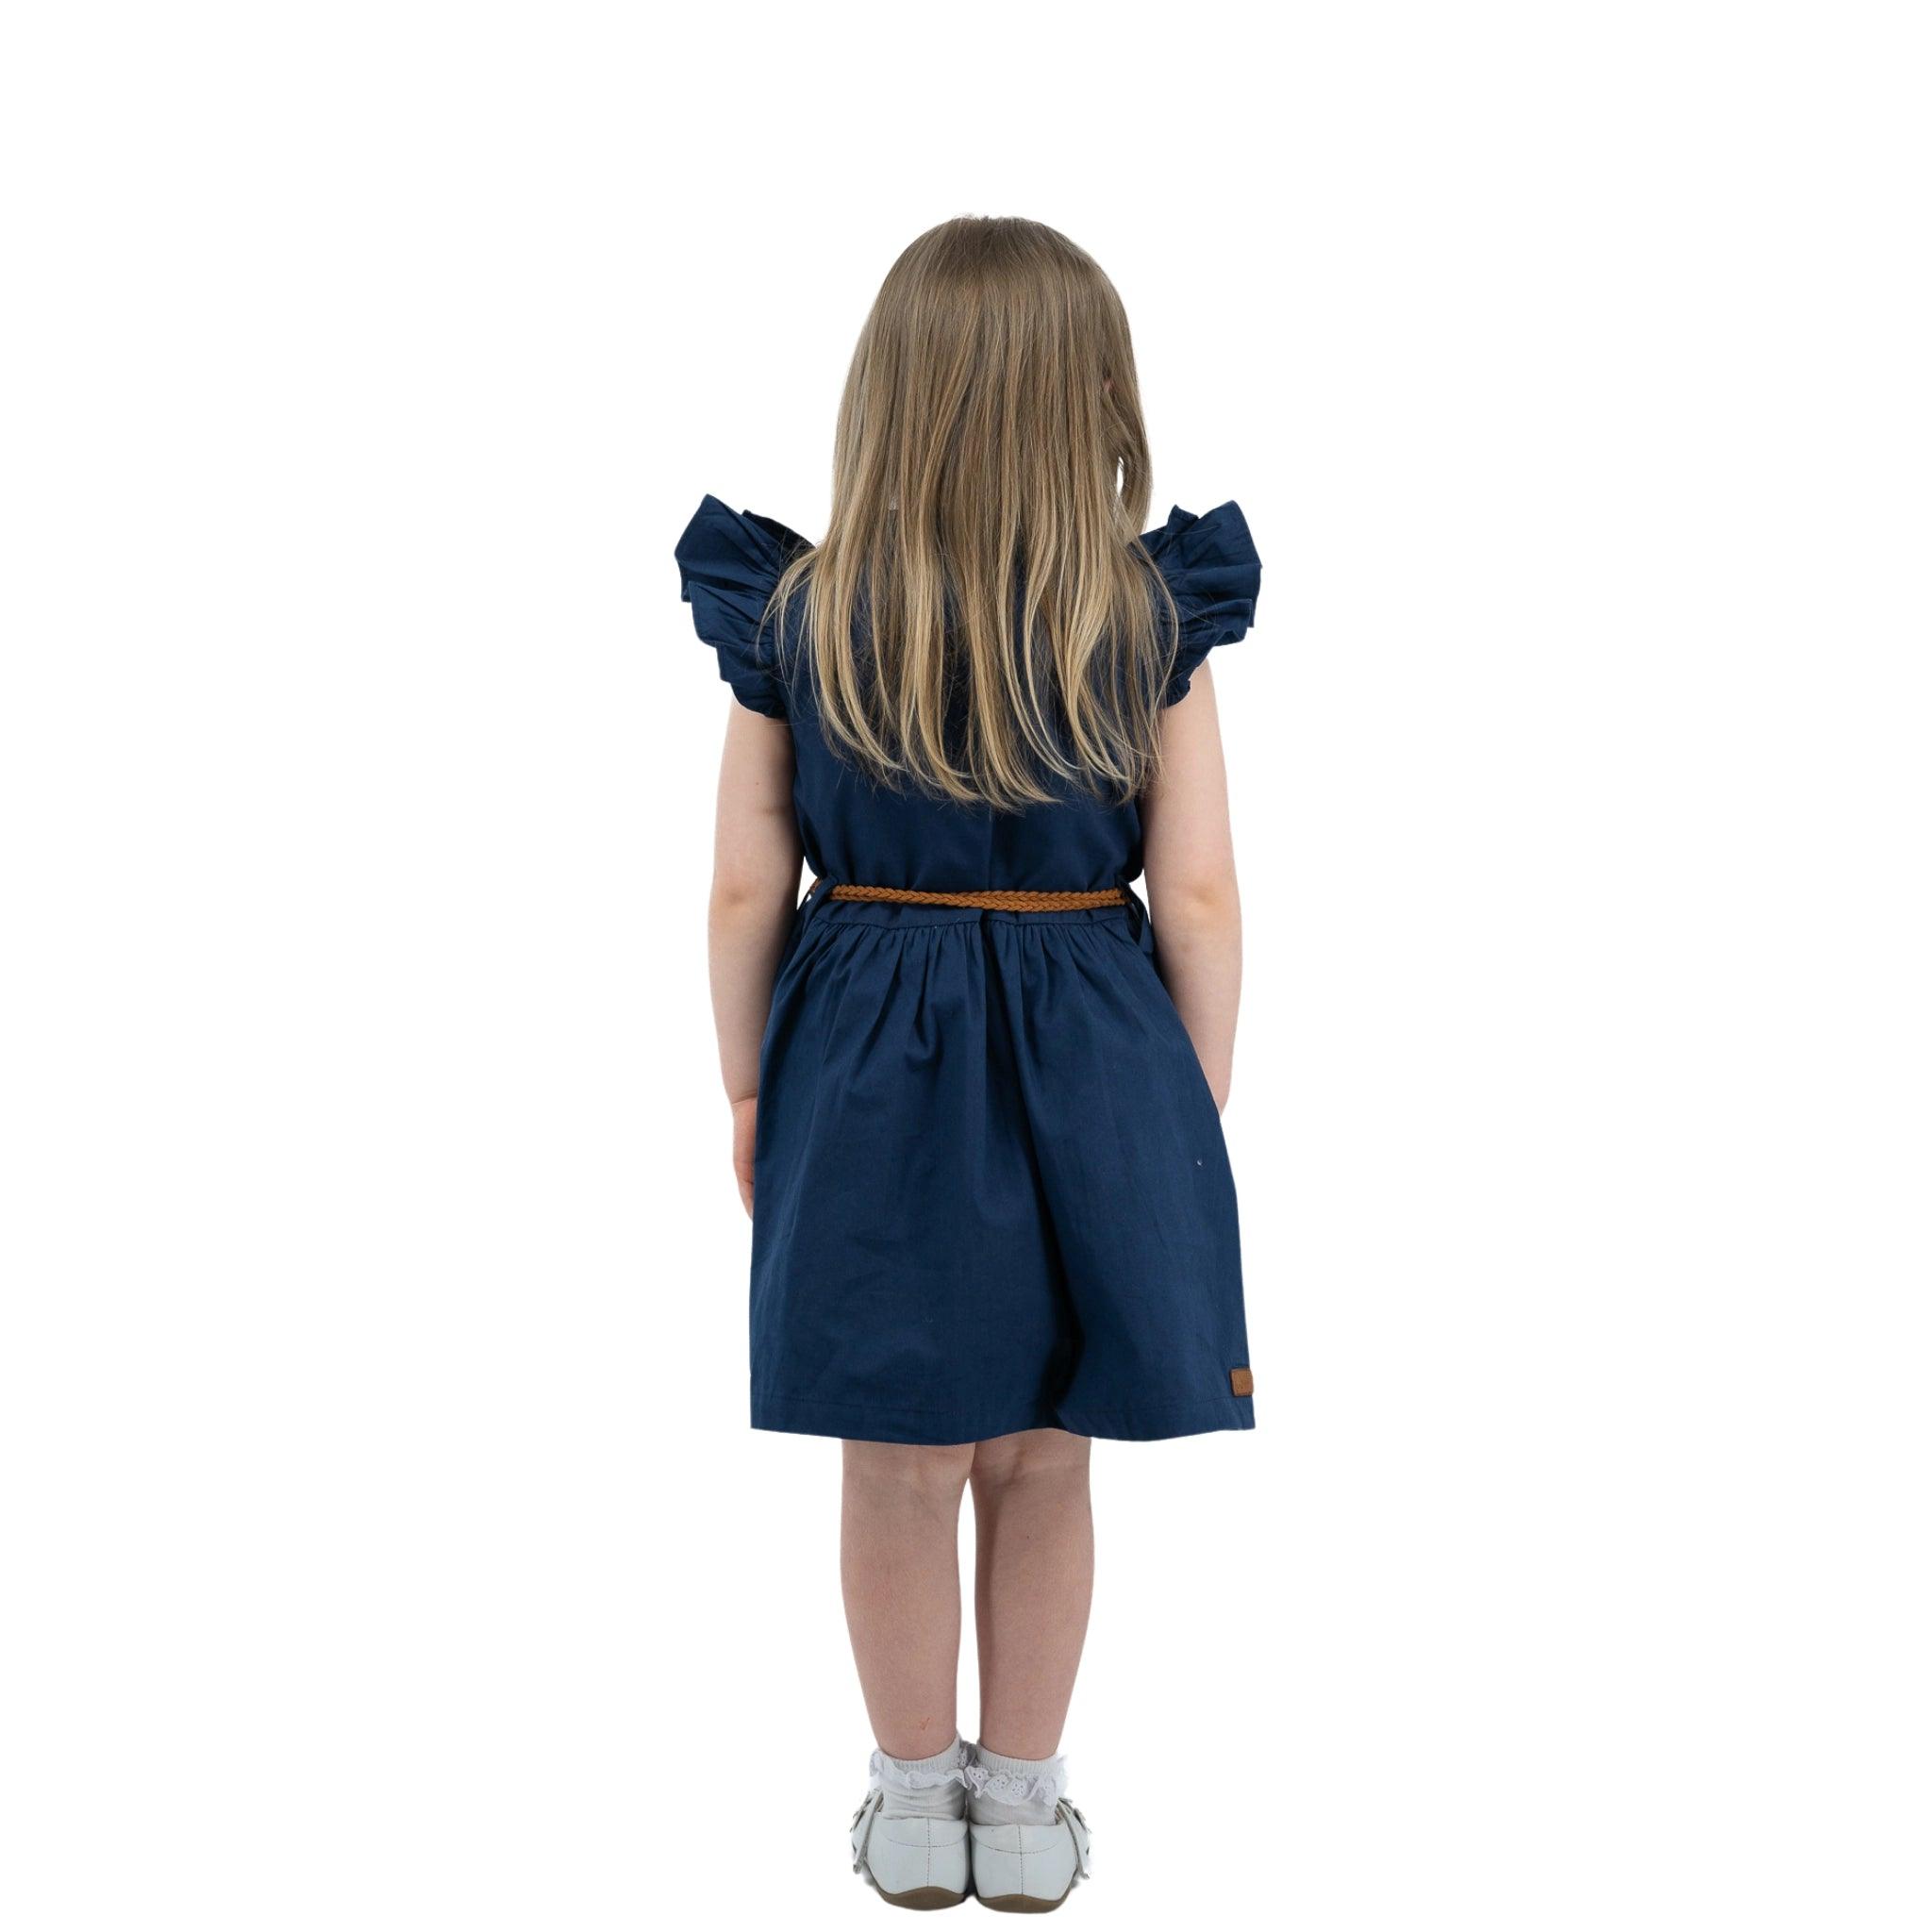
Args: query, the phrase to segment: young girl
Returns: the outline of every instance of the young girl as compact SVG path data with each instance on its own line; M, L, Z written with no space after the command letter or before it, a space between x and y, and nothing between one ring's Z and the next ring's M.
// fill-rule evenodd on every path
M1222 1135L1240 983L1240 918L1208 650L1249 627L1260 565L1235 504L1141 535L1150 470L1126 317L1108 277L1066 238L1031 221L963 219L922 235L891 268L858 344L839 417L830 529L815 551L780 524L705 499L677 546L685 596L736 697L724 748L710 922L713 994L740 1193L752 1216L752 1425L844 1439L841 1569L848 1624L877 1750L852 1837L855 1864L895 1905L1050 1910L1087 1869L1088 1831L1057 1757L1089 1614L1093 1553L1087 1472L1091 1438L1147 1440L1253 1426L1235 1202ZM977 1529L978 1743L957 1734L958 1509L970 1484ZM1145 867L1152 919L1129 888ZM817 880L796 907L802 858Z

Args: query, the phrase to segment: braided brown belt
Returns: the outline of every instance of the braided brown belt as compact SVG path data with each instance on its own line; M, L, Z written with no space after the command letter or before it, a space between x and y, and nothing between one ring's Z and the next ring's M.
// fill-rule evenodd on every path
M828 895L835 900L909 905L965 908L1011 912L1052 912L1126 905L1128 896L1119 888L1082 891L994 891L969 892L942 892L842 883L831 885ZM815 881L811 891L816 894L822 881Z

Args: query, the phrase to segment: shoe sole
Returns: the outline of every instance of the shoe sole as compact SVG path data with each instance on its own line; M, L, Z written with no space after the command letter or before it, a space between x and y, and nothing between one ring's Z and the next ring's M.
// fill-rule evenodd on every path
M919 1910L944 1909L963 1904L967 1894L954 1892L940 1887L925 1887L914 1888L895 1894L877 1888L874 1880L874 1888L883 1901L898 1907Z
M1024 1894L1012 1894L997 1896L980 1896L979 1902L988 1908L999 1911L1028 1913L1047 1912L1059 1908L1073 1889L1071 1882L1066 1891L1052 1900L1038 1898Z

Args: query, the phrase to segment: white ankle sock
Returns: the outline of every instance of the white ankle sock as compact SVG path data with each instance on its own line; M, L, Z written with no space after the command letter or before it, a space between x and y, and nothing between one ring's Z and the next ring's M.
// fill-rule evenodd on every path
M896 1759L875 1749L871 1761L873 1786L885 1791L885 1801L879 1815L886 1818L925 1818L958 1820L966 1815L965 1768L970 1757L969 1748L956 1736L952 1744L928 1758L916 1760Z
M963 1773L970 1790L967 1812L973 1824L1045 1825L1054 1823L1056 1803L1066 1788L1065 1758L1058 1756L1043 1760L1025 1760L991 1753L982 1745L973 1746L973 1758Z

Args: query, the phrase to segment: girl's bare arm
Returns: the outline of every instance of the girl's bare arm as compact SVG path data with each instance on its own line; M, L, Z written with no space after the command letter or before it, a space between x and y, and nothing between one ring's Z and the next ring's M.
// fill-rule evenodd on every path
M711 991L723 1078L733 1111L733 1159L741 1199L750 1212L759 1049L769 1012L775 972L797 898L802 858L791 799L793 765L791 732L785 724L733 703L726 733L717 804L714 867L708 923Z
M1160 974L1192 1041L1217 1106L1224 1108L1228 1096L1241 974L1241 917L1221 741L1211 675L1206 664L1193 674L1190 694L1163 713L1162 774L1142 799L1144 863Z

